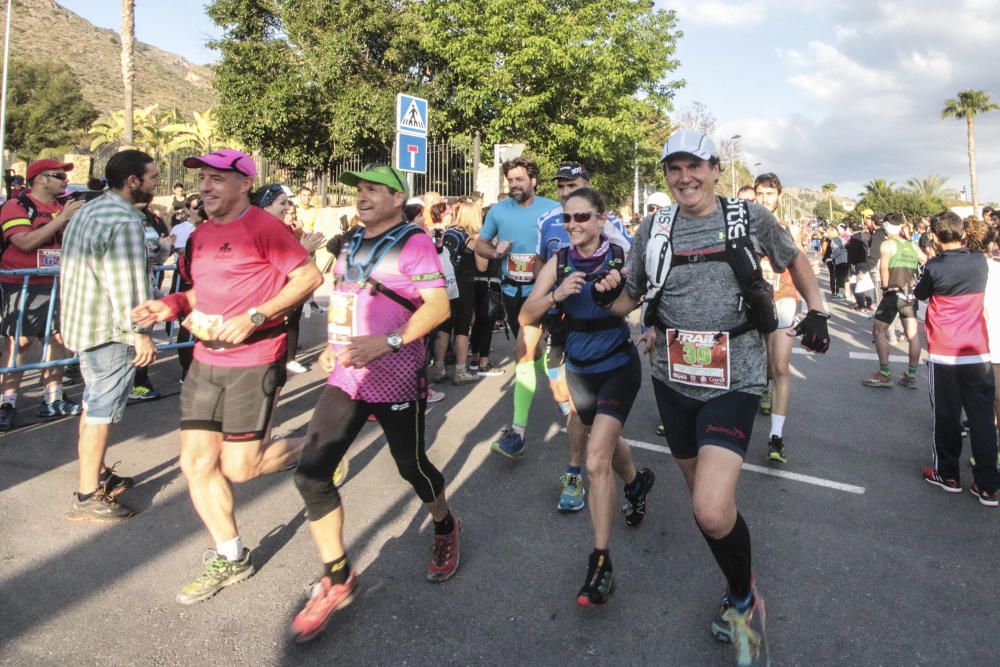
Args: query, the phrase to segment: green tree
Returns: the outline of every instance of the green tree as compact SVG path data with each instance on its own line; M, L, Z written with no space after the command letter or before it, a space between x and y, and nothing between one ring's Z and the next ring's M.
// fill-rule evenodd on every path
M910 192L932 198L952 199L958 196L955 190L946 186L946 180L942 175L933 174L923 178L912 177L907 180L906 190Z
M946 100L942 113L942 119L954 118L959 119L965 119L967 124L967 143L972 200L974 215L978 215L978 189L976 169L975 130L975 119L976 115L999 109L1000 107L991 101L989 96L985 91L969 90L959 92L957 98Z
M825 219L829 222L834 222L834 211L833 204L834 206L833 194L837 187L836 183L827 183L822 186L822 192L827 194L828 204L828 215Z
M103 146L123 144L133 145L149 153L155 158L159 158L170 152L169 147L173 132L166 129L182 120L179 112L175 109L161 111L156 103L147 107L133 110L134 140L132 144L126 144L125 137L127 129L125 110L114 111L109 115L92 122L89 132L91 138L90 149L95 150Z
M6 144L9 149L33 157L45 149L58 149L60 153L72 150L89 125L97 116L97 111L83 97L79 83L68 65L53 61L30 62L12 58L9 69Z
M673 57L677 36L674 13L654 9L652 0L526 0L516 5L500 0L360 0L348 4L320 0L216 0L208 7L209 16L225 30L215 82L221 97L219 119L221 130L291 167L323 167L353 154L386 155L393 139L395 94L407 91L428 98L431 109L430 133L438 137L471 136L478 132L485 144L523 142L542 165L546 185L557 161L568 158L580 160L595 174L595 185L612 191L612 198L630 189L634 161L638 158L646 177L655 175L658 150L646 129L668 124L669 95L678 84L666 80L677 64Z
M166 147L167 152L189 149L199 153L208 153L221 147L224 139L220 132L215 110L214 108L202 113L194 112L194 120L190 123L173 123L163 126L162 130L169 138Z
M813 215L830 223L836 224L844 220L847 215L842 205L831 197L828 201L817 201L812 210Z
M849 217L849 221L860 220L860 211L869 208L874 211L886 214L891 213L902 213L912 222L918 221L921 217L933 215L947 209L947 205L944 199L940 196L900 189L887 188L883 187L873 189L864 193Z
M895 182L879 178L875 178L864 185L864 190L859 196L884 194L893 192L896 186Z

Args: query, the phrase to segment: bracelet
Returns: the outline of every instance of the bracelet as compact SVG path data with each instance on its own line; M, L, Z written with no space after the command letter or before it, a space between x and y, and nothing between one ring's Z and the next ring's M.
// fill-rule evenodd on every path
M555 292L553 291L554 292L550 292L551 298L552 296L553 306L558 306L558 301L555 296Z

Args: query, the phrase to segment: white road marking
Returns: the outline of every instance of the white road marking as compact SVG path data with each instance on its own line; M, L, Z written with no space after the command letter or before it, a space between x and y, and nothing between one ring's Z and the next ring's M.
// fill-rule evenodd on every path
M854 494L861 495L867 491L864 487L857 486L817 477L744 463L742 469L749 471L772 476ZM634 440L625 439L630 446L666 454L670 454L670 449L666 446Z
M872 352L863 352L849 351L849 358L855 360L878 361L877 355ZM889 358L890 362L908 363L908 355L896 355L890 354ZM793 348L793 354L806 355L812 355L815 354L802 348ZM926 360L926 355L923 351L921 354L921 361Z

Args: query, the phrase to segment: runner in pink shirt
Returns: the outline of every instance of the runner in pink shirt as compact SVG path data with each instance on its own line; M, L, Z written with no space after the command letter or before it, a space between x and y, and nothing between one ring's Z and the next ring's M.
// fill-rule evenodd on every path
M403 174L385 165L343 174L340 182L357 187L357 210L364 227L347 236L333 271L335 281L328 311L328 346L318 361L331 374L312 416L294 480L306 505L310 531L323 563L322 573L310 590L308 601L292 623L293 636L300 642L310 640L322 632L334 612L352 602L358 580L348 561L343 544L344 511L332 475L371 413L384 429L388 446L400 472L426 506L434 522L434 551L426 578L435 584L447 580L458 570L461 521L450 513L444 494L445 478L426 456L424 437L427 385L425 374L425 337L449 317L450 308L441 267L433 241L417 226L404 222L402 209L408 196Z

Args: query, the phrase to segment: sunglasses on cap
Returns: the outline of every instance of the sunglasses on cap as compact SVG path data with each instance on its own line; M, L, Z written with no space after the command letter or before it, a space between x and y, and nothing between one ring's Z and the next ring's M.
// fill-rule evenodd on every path
M579 212L574 214L564 213L562 215L564 224L568 224L570 221L574 221L578 223L584 223L589 221L597 215L595 212Z
M362 167L362 172L383 168L388 168L396 181L400 186L402 192L408 192L406 185L401 180L396 170L389 165L384 163L367 163Z

